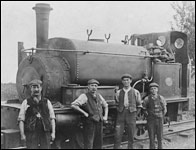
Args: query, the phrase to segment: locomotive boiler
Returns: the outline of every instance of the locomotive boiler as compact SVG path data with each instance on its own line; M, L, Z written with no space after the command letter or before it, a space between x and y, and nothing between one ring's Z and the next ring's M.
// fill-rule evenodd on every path
M1 105L1 130L1 136L4 139L2 147L7 148L14 148L20 146L20 140L16 140L16 138L20 139L17 123L17 117L19 110L22 101L30 95L28 84L32 79L39 79L43 81L43 95L49 99L53 105L56 117L57 132L56 133L56 146L68 145L72 148L77 147L83 148L82 129L82 121L83 117L77 112L71 109L70 105L79 95L87 90L87 81L93 78L97 79L100 83L98 90L103 96L109 104L109 113L108 122L104 124L104 141L109 143L113 137L116 117L116 110L115 91L121 87L121 74L128 73L133 76L133 82L132 86L139 90L143 99L148 93L148 83L155 82L161 86L159 91L166 99L168 107L168 111L167 116L174 121L180 120L181 112L188 109L188 103L189 99L188 95L190 70L189 69L189 61L187 47L187 38L186 34L180 32L174 31L158 33L140 34L134 34L129 39L125 37L124 44L114 44L102 42L90 39L86 41L79 40L60 37L52 38L48 39L49 19L49 14L52 9L48 4L39 3L33 8L36 13L36 25L37 43L36 48L25 49L22 42L18 42L18 70L16 80L16 84L19 100L10 100ZM145 132L145 118L140 114L137 124L136 138L142 138ZM162 51L167 52L167 57L163 57ZM13 144L13 137L15 141Z

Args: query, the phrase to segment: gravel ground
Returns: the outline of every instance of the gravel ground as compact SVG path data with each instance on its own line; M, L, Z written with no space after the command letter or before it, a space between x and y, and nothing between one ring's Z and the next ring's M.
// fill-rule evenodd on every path
M167 149L195 149L195 130L190 132L190 137L183 137L178 135L174 136L171 136L172 140L171 142L166 141L165 145L164 143L164 148Z
M172 140L170 142L167 140L163 139L163 149L195 149L195 130L191 130L193 131L188 131L183 133L189 133L189 136L188 137L184 137L180 136L177 134L165 136L163 137L166 137ZM149 141L146 141L139 144L136 144L134 145L135 149L149 149ZM127 146L123 146L122 149L126 149Z

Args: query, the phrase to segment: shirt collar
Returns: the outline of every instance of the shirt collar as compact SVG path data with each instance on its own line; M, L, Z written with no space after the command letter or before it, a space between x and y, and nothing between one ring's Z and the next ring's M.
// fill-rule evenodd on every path
M151 97L154 99L158 98L158 94L156 95L152 95L151 93Z
M130 91L132 87L131 86L127 89L123 88L124 92L126 92Z

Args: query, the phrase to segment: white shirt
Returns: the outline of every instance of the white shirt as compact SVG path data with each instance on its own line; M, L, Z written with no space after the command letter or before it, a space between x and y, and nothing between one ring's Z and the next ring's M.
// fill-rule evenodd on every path
M134 89L134 93L136 98L136 103L137 107L142 107L142 102L140 92L138 90ZM123 88L124 92L125 92L124 101L124 106L127 107L129 106L128 93L132 88L133 87L129 87L128 89ZM120 90L118 90L116 94L116 98L117 102L119 102L119 98Z
M124 92L125 92L124 101L124 106L127 107L129 106L128 93L131 89L131 87L130 87L127 89L123 88Z

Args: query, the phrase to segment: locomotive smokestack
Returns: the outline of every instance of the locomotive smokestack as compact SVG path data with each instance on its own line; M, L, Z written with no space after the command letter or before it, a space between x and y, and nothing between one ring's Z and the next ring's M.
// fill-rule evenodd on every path
M49 4L39 3L34 7L33 8L36 12L36 32L37 40L36 47L39 48L47 48L48 35L49 19L49 13L52 9Z

